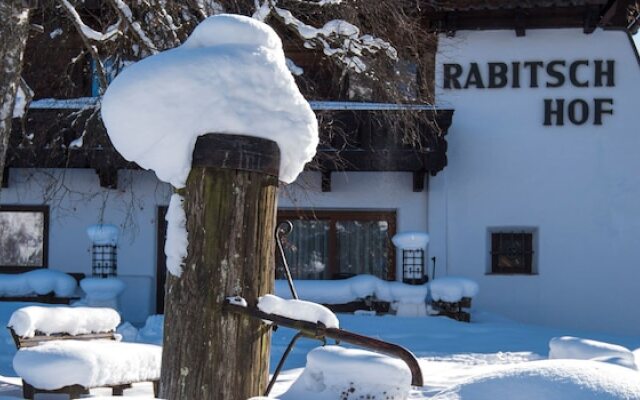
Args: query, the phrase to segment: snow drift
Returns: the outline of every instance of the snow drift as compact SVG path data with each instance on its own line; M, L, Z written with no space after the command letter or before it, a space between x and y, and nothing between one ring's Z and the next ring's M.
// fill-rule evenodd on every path
M606 362L637 370L634 353L622 346L593 340L567 336L552 338L549 343L549 359L566 359L589 360Z
M565 360L544 360L512 365L508 367L498 368L491 372L470 378L464 382L435 396L431 400L494 400L498 399L521 400L558 400L569 399L592 400L640 400L640 381L637 372L619 366L591 361Z
M409 369L401 360L363 350L345 348L337 346L326 346L317 348L308 353L306 366L303 372L286 393L280 396L280 400L296 400L300 399L311 400L342 399L406 399L411 388L411 373Z
M291 183L314 156L318 141L317 120L309 105L300 93L291 74L287 68L280 38L268 25L247 17L222 14L205 19L181 46L144 59L121 72L109 86L102 101L102 116L110 138L117 150L128 160L135 162L144 168L154 170L159 179L179 188L184 186L191 167L193 149L198 136L208 133L219 133L248 135L269 139L278 143L281 155L280 180Z

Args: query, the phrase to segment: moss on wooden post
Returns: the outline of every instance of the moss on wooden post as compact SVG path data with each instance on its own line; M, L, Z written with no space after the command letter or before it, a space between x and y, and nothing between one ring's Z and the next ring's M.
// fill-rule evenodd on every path
M199 137L194 151L193 164L184 193L189 245L182 276L178 278L168 274L166 295L163 361L160 397L170 400L242 400L262 394L268 382L268 374L270 343L270 329L260 322L235 314L223 313L221 307L226 297L240 295L252 304L260 296L273 291L274 273L274 243L273 236L276 218L276 195L278 183L279 151L276 142L252 137L212 134Z

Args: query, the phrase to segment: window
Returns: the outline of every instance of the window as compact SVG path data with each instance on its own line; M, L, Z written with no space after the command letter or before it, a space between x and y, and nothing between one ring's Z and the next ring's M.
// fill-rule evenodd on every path
M535 255L535 230L531 229L507 230L502 229L496 230L490 229L489 233L490 237L490 243L491 273L502 274L530 274L534 273Z
M280 210L278 216L278 221L291 220L294 229L283 241L284 250L294 279L338 279L360 274L369 274L392 281L395 277L395 254L391 239L395 233L396 216L394 211L292 211ZM283 276L278 265L279 277Z
M2 272L15 272L26 271L37 268L47 267L48 239L48 225L49 209L45 206L0 206L0 268Z

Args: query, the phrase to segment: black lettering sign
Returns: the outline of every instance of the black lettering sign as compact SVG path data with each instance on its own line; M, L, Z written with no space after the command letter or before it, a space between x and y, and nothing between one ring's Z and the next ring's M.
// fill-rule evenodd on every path
M483 83L482 78L479 67L477 63L471 63L470 68L464 88L466 89L473 85L477 88L481 89L485 87Z
M613 106L613 99L609 98L595 98L594 101L594 125L602 125L602 119L604 114L613 115L613 109L609 108L605 109L604 106L606 104Z
M606 60L606 68L603 68L604 60L594 60L595 68L595 72L594 87L603 87L603 78L606 78L606 87L615 87L614 78L614 70L615 64L614 60Z
M457 89L461 89L461 85L459 79L462 74L463 70L461 65L457 64L443 64L444 72L444 89L450 89L454 88Z
M589 60L578 60L571 63L569 71L569 77L572 84L576 87L589 87L589 81L580 82L577 77L578 73L578 68L581 66L589 66Z
M556 80L553 82L547 81L546 86L550 88L555 88L563 86L565 82L565 75L556 68L560 66L564 67L567 62L560 60L557 61L553 61L547 64L546 69L547 75Z
M575 88L597 87L615 87L615 60L598 60L578 59L569 62L565 60L553 60L548 62L536 61L488 62L485 69L481 68L481 64L474 62L469 63L468 69L457 63L443 63L443 89L467 89L471 88L482 89L521 88L522 70L529 69L529 88L538 88L541 84L548 88L559 88L569 84ZM591 120L594 125L602 125L606 115L613 115L614 111L613 106L614 102L613 98L575 99L568 100L560 98L554 99L544 99L544 126L564 126L565 122L580 126Z
M576 125L582 125L588 120L589 116L589 106L587 102L581 99L575 99L568 103L568 118L570 122Z
M544 99L544 125L549 126L553 125L560 126L564 126L564 99Z
M541 61L528 61L523 63L523 65L526 69L526 67L530 68L530 87L533 88L537 88L538 86L538 68L539 68L543 67L544 63Z
M508 66L506 63L498 62L488 63L489 73L489 77L488 88L503 88L507 86L508 82L507 74L508 70Z

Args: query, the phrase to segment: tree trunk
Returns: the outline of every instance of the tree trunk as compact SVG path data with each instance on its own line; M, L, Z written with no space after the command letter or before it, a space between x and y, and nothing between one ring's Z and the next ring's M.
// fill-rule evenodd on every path
M28 36L28 30L29 10L23 0L1 0L0 5L0 182L3 181L6 154L12 126L12 120L16 94L20 82L23 56Z
M262 322L242 316L222 312L221 307L226 297L238 295L244 297L249 304L255 304L258 297L273 291L274 277L274 234L276 215L277 176L279 165L279 151L275 142L251 137L223 135L207 135L199 138L194 152L193 163L185 191L185 211L187 216L188 252L181 277L168 276L166 294L164 344L160 397L170 400L244 400L262 394L267 385L270 347L270 328Z

